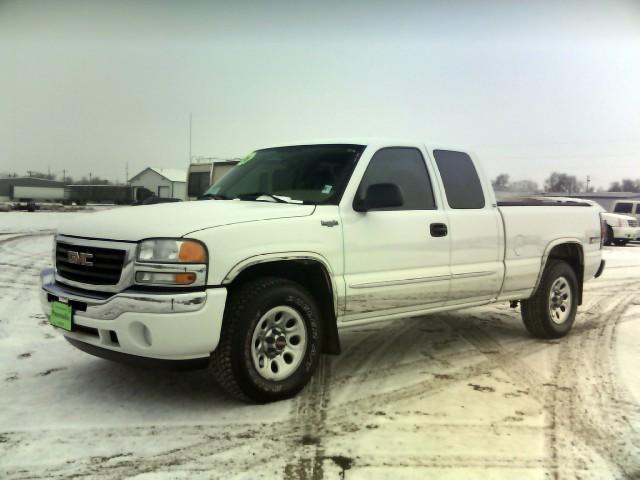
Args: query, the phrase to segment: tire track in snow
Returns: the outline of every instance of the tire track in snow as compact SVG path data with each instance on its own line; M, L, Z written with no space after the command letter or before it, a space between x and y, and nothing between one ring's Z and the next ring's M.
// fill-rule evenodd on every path
M330 398L330 390L331 368L328 356L322 356L317 370L309 384L299 396L294 399L292 417L294 429L300 436L294 436L289 452L294 459L284 467L284 477L290 479L311 479L315 480L322 479L324 475L323 470L324 453L323 438L326 432L327 411Z
M444 379L432 379L360 400L351 401L335 406L331 413L330 425L339 424L351 418L356 408L374 410L386 406L390 402L416 397L432 396L459 382L467 380L494 368L499 368L509 356L528 353L519 350L502 356L498 355L468 367L461 368ZM145 458L136 457L116 460L110 466L85 465L84 469L80 464L61 466L58 472L47 470L42 473L41 478L54 474L64 477L72 472L79 477L99 474L107 478L120 478L124 475L129 476L163 469L169 469L177 466L195 462L200 458L213 450L211 442L207 441L176 449L154 456ZM289 437L299 439L303 431L297 427L293 428L289 419L273 423L256 434L255 440L269 440ZM291 454L284 448L279 448L279 441L270 447L277 449L264 454L271 459ZM218 445L214 448L218 452L241 447L244 442L240 441L234 444ZM529 352L533 346L537 350L540 346L536 344L530 345ZM215 466L224 467L224 463L216 462Z
M235 472L249 471L265 462L290 456L290 446L311 431L304 421L292 427L290 418L281 421L254 425L214 425L209 428L210 433L201 442L170 450L151 457L124 455L107 458L94 457L88 465L80 463L60 466L54 475L58 477L83 476L82 471L91 476L109 478L120 478L142 473L159 471L172 472L182 466L200 472L217 465L220 476L229 476ZM504 366L545 349L561 349L575 335L580 341L572 342L566 353L574 352L568 357L573 368L587 360L597 364L597 352L590 352L606 339L609 350L615 346L615 329L608 335L594 321L607 323L613 320L619 322L622 315L611 312L603 317L593 316L594 324L575 331L566 339L559 342L541 342L526 338L506 344L488 334L482 326L461 333L454 325L451 332L467 339L472 338L481 346L476 348L488 358L469 366L453 368L450 378L435 378L394 389L386 395L374 395L363 398L362 406L373 409L390 405L397 401L434 395L457 383L465 381L481 373L495 369L504 370ZM492 468L547 468L554 472L558 458L528 460L516 457L495 457L480 459L465 455L427 458L427 461L408 455L401 455L387 465L434 467L438 468L447 465L462 468L470 465ZM352 420L353 409L361 409L359 398L324 409L324 419L312 422L323 435L333 437L341 435L339 427ZM241 462L225 459L224 455L243 448L249 440L243 435L251 430L252 440L263 449L254 460ZM546 396L562 399L563 395L574 396L577 389L567 387L562 383L552 382L556 385L547 385L537 397L545 401ZM387 368L391 375L430 361L428 360L395 365ZM325 454L323 441L307 458L312 459L305 465L315 465ZM598 301L589 305L590 309L608 309L612 303L603 295L597 295ZM365 455L357 460L357 466L379 466L383 463ZM615 385L603 384L600 394L607 397L620 395ZM582 469L571 458L567 458L569 464L562 474L569 476ZM572 382L579 370L573 369L558 376L558 382ZM601 369L615 380L617 376L610 365L602 365ZM328 377L324 392L336 388L337 383ZM516 365L512 373L521 380L522 365ZM420 326L417 319L408 321L409 331ZM566 433L561 422L553 425L560 435ZM454 324L469 316L462 314L451 318ZM318 401L310 395L306 401L314 408ZM376 333L383 339L388 331L386 327ZM580 412L575 403L571 407L572 416ZM592 317L581 312L580 320L590 320ZM606 420L604 414L605 404L599 416ZM31 478L39 478L35 468ZM618 399L617 406L629 400ZM484 312L488 317L496 312ZM493 344L493 340L500 346L499 350ZM46 470L40 477L48 477ZM568 426L574 427L575 418ZM330 367L331 361L323 357ZM410 348L417 348L415 341ZM603 281L597 287L603 287Z
M628 420L627 415L634 415L634 409L629 409L628 404L633 402L618 378L617 369L612 357L616 339L615 333L625 311L633 300L632 296L627 295L609 301L611 308L595 328L591 328L579 337L570 339L566 352L574 362L559 362L556 382L560 385L572 385L576 392L559 390L558 410L563 422L570 422L573 431L579 433L582 440L618 471L625 478L632 478L640 472L640 434ZM575 379L582 372L586 373L588 381L575 384ZM619 408L621 398L627 406L623 409ZM587 416L584 408L589 408Z
M416 330L416 319L406 319L399 321L400 325L386 325L383 331L378 330L377 335L367 344L361 344L362 347L368 346L366 354L362 352L357 361L343 365L338 356L335 360L343 370L345 374L338 376L332 383L336 385L356 387L364 383L374 375L380 379L380 360L383 359L388 370L395 370L395 365L387 363L389 353L401 340L406 347L406 336L409 334L410 338L415 341L415 335L410 334ZM392 330L387 334L380 334Z
M505 354L499 358L488 359L470 366L454 369L444 378L435 377L387 392L349 401L332 407L330 421L326 422L326 412L324 413L325 431L328 426L338 425L351 419L354 411L373 411L380 408L386 408L390 402L435 395L461 381L466 381L487 371L500 366L502 360L506 360L512 356L522 354L522 348L516 348L515 352ZM107 478L120 478L124 475L129 476L163 469L167 469L194 462L199 458L210 455L213 448L209 440L205 441L145 458L138 457L113 460L109 466L102 470L92 463L83 467L77 463L61 467L58 472L50 469L43 472L42 477L58 474L63 477L70 473L67 468L79 476L90 475L94 476L100 472ZM293 441L299 441L308 429L307 423L296 424L288 419L274 422L257 433L253 440L260 441L270 441L275 443L276 453L272 450L261 457L272 459L291 455L287 448L278 448L279 440L289 438ZM312 462L308 456L300 463L305 467L296 471L308 472L308 468L320 464L323 453L322 448L314 450ZM220 453L243 447L245 441L215 446L216 452ZM522 342L535 351L545 347L536 344L525 338ZM316 397L309 395L307 401L311 408L317 408ZM316 420L308 424L316 431L321 432L322 428L317 427L322 424ZM224 467L225 463L216 461L215 466ZM315 472L322 471L316 468Z
M43 251L29 252L25 252L16 247L27 240L40 237L46 237L51 235L51 233L34 233L14 236L10 238L0 240L0 258L2 258L2 265L7 266L1 270L6 276L0 277L0 281L6 281L10 284L15 282L27 285L33 284L33 277L38 278L39 273L49 262L50 255L46 255Z
M61 465L56 469L49 468L31 478L49 478L56 475L61 478L73 475L80 478L84 476L101 476L105 478L120 478L165 469L169 469L191 463L196 463L204 457L213 456L212 452L221 453L240 448L247 443L245 438L234 443L220 444L214 446L207 440L148 457L128 457L124 459L113 459L108 466L88 459L84 464L77 462L67 465ZM354 408L366 408L373 409L386 407L389 401L427 395L434 395L455 383L479 375L492 365L492 361L486 361L471 367L464 368L446 379L437 379L415 384L369 398L341 404L333 407L330 420L326 420L326 413L323 413L324 431L329 427L352 419ZM289 418L271 424L260 429L253 438L254 441L270 442L271 451L266 449L255 464L260 465L261 459L288 458L291 454L285 445L281 445L281 440L298 441L305 433L305 425L293 424ZM300 465L304 465L304 469L296 470L306 472L306 467L321 464L323 452L321 447L313 452L313 457L307 456ZM318 432L322 432L321 423L316 420L309 425ZM224 471L225 463L217 460L212 465ZM309 395L308 402L312 408L317 408L315 398ZM322 478L321 477L303 477L302 478ZM313 471L320 472L320 468Z
M43 237L48 237L52 233L38 232L39 233L15 235L9 238L0 239L0 259L9 266L0 270L0 320L0 338L4 338L7 332L6 318L14 312L22 311L24 307L16 307L16 305L28 305L39 287L39 275L40 267L44 268L48 261L49 255L43 255L43 251L39 250L32 253L21 250L15 247L27 241Z
M397 325L393 325L394 331L391 338L386 336L380 335L380 327L364 336L361 340L351 345L348 344L344 345L346 351L333 359L337 372L340 368L350 373L359 372L375 359L366 353L377 352L381 349L388 347L388 344L398 337L415 328L415 325L410 321L399 321ZM346 375L342 373L336 375L335 380L339 381ZM390 326L386 325L385 330Z
M584 412L576 413L576 390L585 384L575 386L575 380L580 377L581 370L576 366L595 360L595 366L608 372L609 382L603 382L601 378L586 384L601 388L609 388L610 383L617 382L611 369L599 361L607 355L601 351L606 343L601 341L602 331L609 330L620 321L631 300L614 297L603 297L592 300L589 310L599 311L598 325L574 329L567 338L556 341L559 350L552 382L547 383L521 360L526 354L502 363L502 368L513 380L525 385L532 396L542 402L549 413L552 429L550 437L550 453L553 467L551 472L555 478L573 478L574 472L584 467L572 456L574 451L567 436L577 438L583 443L600 454L611 467L620 469L626 475L624 458L620 458L619 452L628 451L616 444L613 438L598 440L598 431L584 428ZM457 329L482 352L486 348L500 350L499 342L494 342L489 335L478 326L472 326L467 329ZM607 422L601 422L601 435L607 436ZM471 338L465 332L475 331ZM539 391L546 392L540 397ZM479 341L478 335L485 338ZM579 347L573 346L578 341Z

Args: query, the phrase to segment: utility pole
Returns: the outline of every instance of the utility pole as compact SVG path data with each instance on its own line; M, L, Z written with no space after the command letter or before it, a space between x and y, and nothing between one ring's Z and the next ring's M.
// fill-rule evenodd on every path
M128 160L125 165L125 184L129 184L128 164Z
M63 175L62 180L64 182L66 182L67 175L66 174L66 169L63 169L62 173L63 171Z
M189 165L191 164L192 158L192 126L193 122L192 119L193 115L190 111L189 118Z
M590 193L589 192L590 176L588 175L587 174L586 181L586 193Z

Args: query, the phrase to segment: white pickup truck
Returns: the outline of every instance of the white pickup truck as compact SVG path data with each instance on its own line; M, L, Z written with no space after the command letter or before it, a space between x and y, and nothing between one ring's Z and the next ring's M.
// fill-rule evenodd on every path
M132 363L209 368L220 384L234 395L262 403L293 396L309 381L322 353L340 353L340 328L504 301L519 302L527 331L539 338L561 338L571 329L582 294L583 281L599 276L604 267L602 252L603 227L597 208L585 202L517 201L498 205L478 162L467 153L406 141L359 141L354 139L266 148L251 153L209 190L201 201L120 208L88 215L59 229L55 239L54 267L41 272L42 300L45 313L71 344L94 355Z

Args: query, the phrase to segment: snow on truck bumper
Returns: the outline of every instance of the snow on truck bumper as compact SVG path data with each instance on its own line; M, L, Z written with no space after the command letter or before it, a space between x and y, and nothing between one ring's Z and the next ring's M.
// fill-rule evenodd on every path
M71 305L73 312L73 329L69 331L58 328L70 343L82 350L111 359L143 364L145 359L174 362L201 360L204 364L218 344L227 292L226 288L213 288L202 291L161 293L127 291L107 296L93 296L93 292L82 292L55 281L53 269L46 269L41 274L41 302L44 313L49 319L53 301L60 301Z

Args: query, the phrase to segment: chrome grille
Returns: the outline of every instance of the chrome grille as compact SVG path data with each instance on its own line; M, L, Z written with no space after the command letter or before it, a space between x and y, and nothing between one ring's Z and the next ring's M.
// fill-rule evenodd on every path
M62 242L56 242L56 268L59 276L72 281L86 284L97 285L117 285L120 279L125 259L126 251L122 250L80 245L73 245ZM79 252L90 255L90 261L91 265L86 265L70 262L70 252Z
M628 220L628 226L631 227L638 227L638 221L636 220Z

